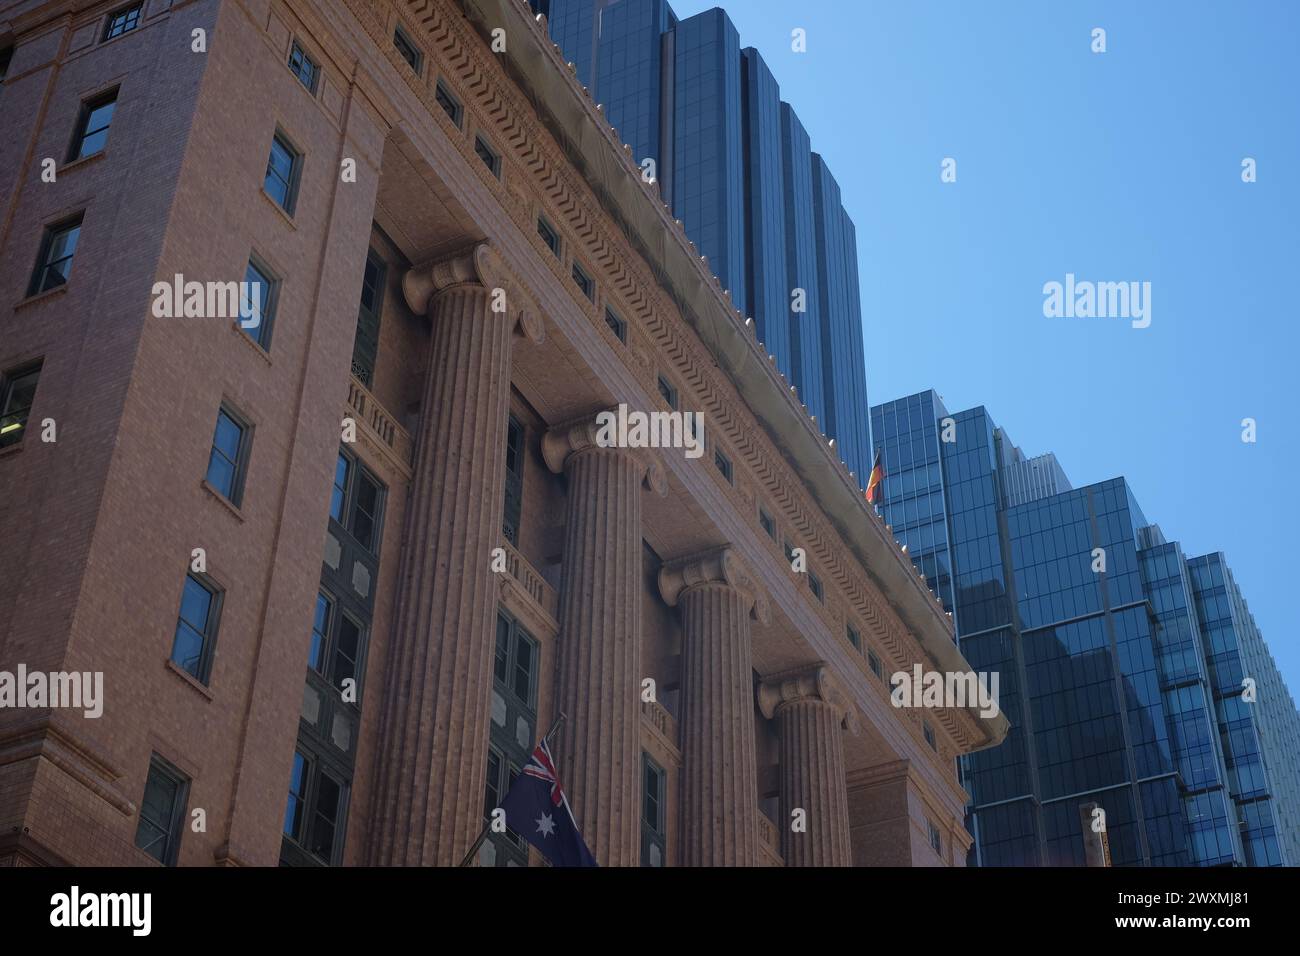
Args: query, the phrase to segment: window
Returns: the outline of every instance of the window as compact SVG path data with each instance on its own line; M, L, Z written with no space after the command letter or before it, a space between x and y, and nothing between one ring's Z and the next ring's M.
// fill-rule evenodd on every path
M795 548L793 544L787 540L784 544L784 549L787 560L793 565L795 560Z
M171 656L172 662L205 685L210 677L211 663L217 635L222 593L203 575L191 572L185 578Z
M264 191L289 214L293 214L301 168L301 155L292 145L282 133L278 132L273 137L264 183Z
M506 472L503 523L503 535L512 545L517 546L520 520L521 519L525 428L512 414L508 422L506 441Z
M621 342L626 343L626 323L608 306L605 310L605 320L607 325Z
M666 835L665 831L666 811L666 773L643 751L643 784L641 865L648 867L664 867L665 861Z
M664 399L671 409L677 409L678 398L676 389L662 375L658 377L657 385L659 393Z
M498 613L493 662L493 714L500 712L500 720L495 715L489 731L490 744L484 804L485 821L506 796L523 766L527 764L536 733L536 696L541 671L540 644L512 617L500 609ZM513 831L491 835L480 857L480 865L528 866L527 846Z
M492 812L500 807L521 772L518 764L504 755L496 746L489 745L484 798L484 823L490 822ZM480 855L480 865L511 866L528 866L528 848L524 840L508 825L505 834L492 834L489 838L492 847L485 847L486 853Z
M883 667L880 659L874 650L868 649L867 654L869 668L878 679L884 680Z
M451 120L456 127L460 128L462 124L463 109L459 101L450 92L441 80L438 80L435 87L435 100Z
M81 108L68 158L69 162L99 153L104 149L115 108L118 89L113 89L83 102Z
M937 853L942 854L942 839L941 832L932 820L927 819L928 834L931 847Z
M331 491L331 515L364 549L372 554L377 553L381 536L386 488L361 462L340 449L336 463L334 480Z
M363 273L363 280L352 359L352 373L368 388L373 387L374 372L378 349L381 325L383 293L386 275L386 263L379 254L372 249L368 253Z
M242 498L243 485L251 443L251 428L224 404L219 410L213 438L206 478L208 483L234 505L238 506Z
M500 689L507 690L515 702L531 709L534 705L539 673L539 646L535 639L519 624L506 614L499 612L498 617L494 658L494 678Z
M774 519L760 506L759 515L760 525L770 538L776 541L776 529Z
M353 680L356 692L354 702L359 704L361 684L361 662L366 643L365 627L351 615L341 609L327 592L319 591L317 597L313 621L308 664L336 689L342 689L346 680Z
M350 459L345 455L341 453L337 457L331 496L330 517L337 521L342 521L343 510L346 503L351 465Z
M134 845L166 866L175 866L177 858L189 787L188 778L160 756L152 754L143 798L141 802Z
M719 450L715 448L715 465L729 484L733 481L733 473L732 464L729 458Z
M823 601L823 594L822 583L815 573L809 571L807 575L809 587L811 591L818 601Z
M861 649L861 635L851 624L846 626L846 636L852 646L856 649Z
M476 135L474 147L475 153L489 170L494 177L500 178L500 157L487 143L481 135Z
M550 225L544 217L539 216L537 223L538 234L553 254L558 258L560 257L560 241L559 236L555 229Z
M102 41L106 41L136 29L139 23L143 3L137 3L109 15L102 36Z
M29 286L28 295L35 295L63 285L68 281L82 223L82 215L48 227L43 238L37 263Z
M923 735L926 742L931 748L937 752L937 743L934 731L928 721L923 721Z
M279 283L257 260L250 258L246 268L239 309L239 326L250 338L265 350L269 351L276 296Z
M393 38L394 47L400 55L417 75L421 72L422 54L414 42L399 25L395 30Z
M594 282L575 260L572 266L571 274L574 282L586 298L594 302L595 296L595 287Z
M16 445L22 442L33 403L42 365L38 362L7 373L0 377L0 448Z
M294 756L283 828L285 837L293 841L318 861L327 865L337 862L341 854L347 787L339 773L325 767L320 761L297 749Z
M308 55L299 43L295 40L292 45L290 56L288 62L289 69L310 93L315 94L319 77L319 68L315 61Z

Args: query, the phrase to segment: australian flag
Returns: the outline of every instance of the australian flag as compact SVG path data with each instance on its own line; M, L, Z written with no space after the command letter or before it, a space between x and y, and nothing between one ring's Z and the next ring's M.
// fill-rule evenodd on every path
M536 747L528 763L516 779L502 805L506 815L506 823L509 828L541 851L554 866L598 866L580 834L559 781L547 740L543 738Z

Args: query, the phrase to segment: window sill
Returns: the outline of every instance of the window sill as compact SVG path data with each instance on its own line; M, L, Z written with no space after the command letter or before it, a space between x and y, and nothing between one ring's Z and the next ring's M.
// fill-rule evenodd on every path
M231 328L237 337L249 348L253 351L270 367L273 363L268 351L255 341L248 335L246 330L241 327L240 320L236 319L231 322Z
M62 167L58 168L56 175L60 174L89 165L98 160L102 159L106 154L106 149L102 149L97 152L65 163Z
M245 519L240 508L232 502L205 478L200 481L201 488L228 510L236 518L242 523Z
M292 215L281 206L279 202L268 194L263 186L259 189L259 193L264 200L281 216L289 227L296 231L298 227L297 226Z
M15 304L14 311L16 312L66 292L70 284L66 282L64 284L26 297Z
M0 459L18 454L23 449L25 442L19 441L17 443L0 448Z
M171 658L166 658L165 663L165 668L170 671L208 701L212 701L215 697L211 690L174 662Z

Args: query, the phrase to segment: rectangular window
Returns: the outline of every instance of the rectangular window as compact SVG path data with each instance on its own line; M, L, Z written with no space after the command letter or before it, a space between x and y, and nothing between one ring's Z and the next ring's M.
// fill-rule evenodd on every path
M869 668L874 675L879 679L884 680L883 666L880 659L874 650L868 649L867 654Z
M440 79L435 85L435 97L436 101L457 128L462 126L463 110L461 103L448 89Z
M264 183L264 188L267 194L291 216L294 211L297 189L301 170L301 155L281 132L277 132L273 137Z
M586 298L594 302L595 296L595 286L594 282L576 261L572 265L571 275L574 282Z
M379 343L381 325L383 293L386 275L386 263L378 253L372 249L368 253L363 273L363 280L352 359L352 373L368 388L372 387Z
M534 706L538 680L540 651L538 642L517 622L503 612L499 612L498 617L494 666L494 676L500 687L511 695L515 702L531 710Z
M324 591L318 592L314 614L308 665L322 674L324 670L325 653L334 616L334 602Z
M676 389L662 375L658 377L657 385L659 393L664 399L671 409L677 409L678 398Z
M494 177L500 178L500 157L488 144L481 135L475 135L474 152L489 170Z
M524 460L524 447L525 433L523 425L512 414L508 421L506 440L506 475L504 493L503 534L507 541L517 547L522 506L522 495Z
M807 575L809 587L814 596L820 601L823 601L823 593L822 584L817 575L810 571Z
M615 335L621 342L626 343L626 324L611 308L607 307L605 311L605 320L607 325Z
M366 628L345 610L341 609L330 595L323 590L318 592L313 620L308 665L336 689L342 690L345 681L354 681L355 699L349 703L360 704L361 674L361 661L367 642Z
M185 580L171 655L171 661L202 683L208 683L218 628L222 593L203 576L190 571Z
M28 294L35 295L63 285L68 281L82 223L82 215L74 217L46 228L37 262L29 287Z
M768 536L776 541L777 534L774 519L760 506L759 513L760 525Z
M318 862L327 865L336 864L341 856L347 789L343 776L324 767L321 761L295 750L283 827L284 835L310 854Z
M732 483L733 479L733 473L732 464L729 458L719 450L715 448L715 465L728 483Z
M155 753L151 758L147 780L140 807L135 846L166 866L174 866L177 859L189 788L189 778Z
M278 280L255 259L250 258L246 268L239 309L239 326L245 334L265 350L269 351Z
M136 29L139 24L143 3L136 3L128 7L123 8L108 16L102 36L102 41L106 41Z
M224 404L219 410L213 438L206 478L208 483L234 505L240 504L251 443L252 428Z
M399 25L395 30L393 38L393 43L396 50L416 74L420 75L423 55L414 42Z
M543 240L545 244L556 257L560 258L560 240L557 232L544 217L539 216L537 223L538 234Z
M929 841L932 848L936 853L942 854L942 839L941 832L937 826L931 821L927 819L927 823L929 834Z
M931 725L927 722L923 722L923 735L926 742L931 748L937 752L937 743L934 731Z
M856 649L861 649L861 638L859 632L851 625L846 625L846 636L852 646Z
M83 102L68 157L68 163L101 152L105 146L114 112L118 89L113 89Z
M301 839L303 828L303 822L306 818L307 790L310 777L310 762L301 752L295 751L290 783L289 792L282 833L291 838L297 840Z
M6 373L0 377L0 449L23 442L42 366L36 363Z
M342 521L343 511L346 503L351 467L350 459L345 455L340 453L337 458L331 494L330 517L337 521Z
M316 92L319 75L319 68L315 61L306 52L299 43L295 40L292 45L288 66L290 70L300 81L307 90L314 95Z
M666 773L643 751L642 840L641 865L647 867L661 867L665 866L666 830Z

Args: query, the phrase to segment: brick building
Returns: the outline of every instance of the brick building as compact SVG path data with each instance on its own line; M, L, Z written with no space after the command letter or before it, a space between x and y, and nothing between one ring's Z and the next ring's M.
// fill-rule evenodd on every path
M0 864L457 864L537 739L564 712L553 746L579 826L600 864L963 864L968 843L955 756L998 743L1007 723L968 707L894 709L885 678L900 670L966 671L947 617L755 337L532 15L520 0L89 2L0 2L0 376L0 672L103 672L103 716L63 707L0 707ZM599 444L594 415L622 403L632 410L703 412L703 454ZM247 283L233 313L203 301L168 318L159 282ZM527 864L527 847L500 833L478 851L480 865Z

